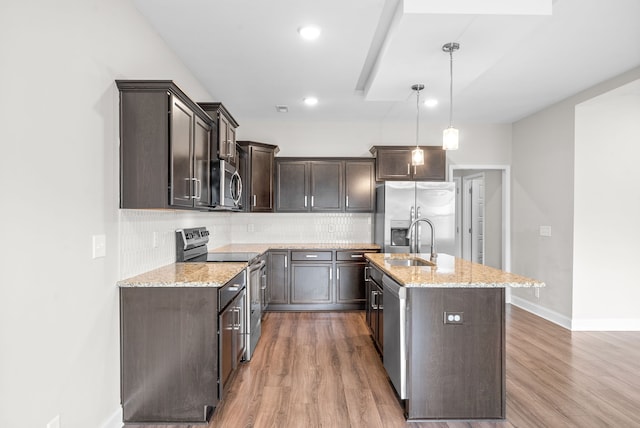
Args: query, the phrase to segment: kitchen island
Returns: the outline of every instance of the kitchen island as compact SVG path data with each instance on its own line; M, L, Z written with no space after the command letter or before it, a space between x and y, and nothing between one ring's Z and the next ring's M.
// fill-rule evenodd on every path
M383 357L385 368L403 406L408 420L443 420L504 419L506 410L505 357L505 287L543 287L544 283L529 278L473 263L441 253L433 264L427 254L365 254L369 262L367 316L374 340Z

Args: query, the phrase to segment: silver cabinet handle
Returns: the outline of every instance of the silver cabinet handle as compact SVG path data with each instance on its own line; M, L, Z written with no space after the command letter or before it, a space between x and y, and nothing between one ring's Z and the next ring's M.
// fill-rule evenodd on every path
M307 205L307 197L305 194L304 199L304 206L306 209Z
M370 269L370 266L365 266L364 269L364 280L365 282L369 282L370 281L368 273Z
M316 258L319 256L315 254L308 254L304 256L307 258Z
M198 185L198 200L200 200L202 196L202 180L198 179L197 181Z
M340 279L340 271L337 267L336 272L336 280L339 281Z
M410 175L411 174L410 169L410 165L411 164L407 163L407 175Z
M284 267L286 270L288 262L288 258L289 257L285 256L284 261Z
M233 285L235 286L231 286L226 290L233 292L238 291L240 286L238 285Z
M348 209L349 205L349 197L347 194L346 199L346 206Z
M333 271L330 267L329 274L329 280L331 281L333 279L333 275L332 274Z
M313 209L314 205L314 197L312 194L311 199L311 206Z
M257 197L254 193L253 198L253 206L255 207L257 205L256 200L257 202Z
M352 253L351 258L362 258L365 256L362 254L353 254Z

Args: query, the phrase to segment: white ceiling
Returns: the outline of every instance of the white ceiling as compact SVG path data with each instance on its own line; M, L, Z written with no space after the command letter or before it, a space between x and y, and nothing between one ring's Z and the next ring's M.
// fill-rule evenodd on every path
M410 88L413 83L425 83L421 98L434 97L440 101L435 109L424 109L423 118L447 122L449 111L449 55L441 50L442 44L454 41L460 43L460 50L454 54L454 122L510 123L582 90L640 65L640 0L450 0L133 0L137 7L214 97L225 104L239 122L250 119L277 120L372 121L415 118L416 99ZM298 27L310 23L320 26L323 32L316 42L307 42L297 36ZM522 7L535 7L536 14L528 15L519 11L501 12L503 7L513 7L513 3ZM316 95L320 103L312 108L302 105L302 97ZM288 105L289 113L276 113L275 105Z

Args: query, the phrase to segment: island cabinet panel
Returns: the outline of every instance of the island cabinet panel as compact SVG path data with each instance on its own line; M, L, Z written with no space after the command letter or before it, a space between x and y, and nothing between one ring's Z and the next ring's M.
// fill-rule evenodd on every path
M408 288L407 334L408 362L407 372L408 398L405 402L407 419L505 419L505 373L504 288L437 289L433 288ZM447 323L445 313L455 313L461 316L460 323Z
M218 403L218 288L173 288L137 287L120 289L121 367L121 394L124 422L144 423L149 422L206 422Z

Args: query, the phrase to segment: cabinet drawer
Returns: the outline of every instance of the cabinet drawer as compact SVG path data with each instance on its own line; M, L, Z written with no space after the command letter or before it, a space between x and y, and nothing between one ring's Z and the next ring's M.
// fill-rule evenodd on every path
M366 261L364 257L364 253L367 252L372 252L370 251L366 251L360 250L358 251L337 251L337 260L340 261L362 261L362 262Z
M332 261L332 251L291 251L291 261Z

